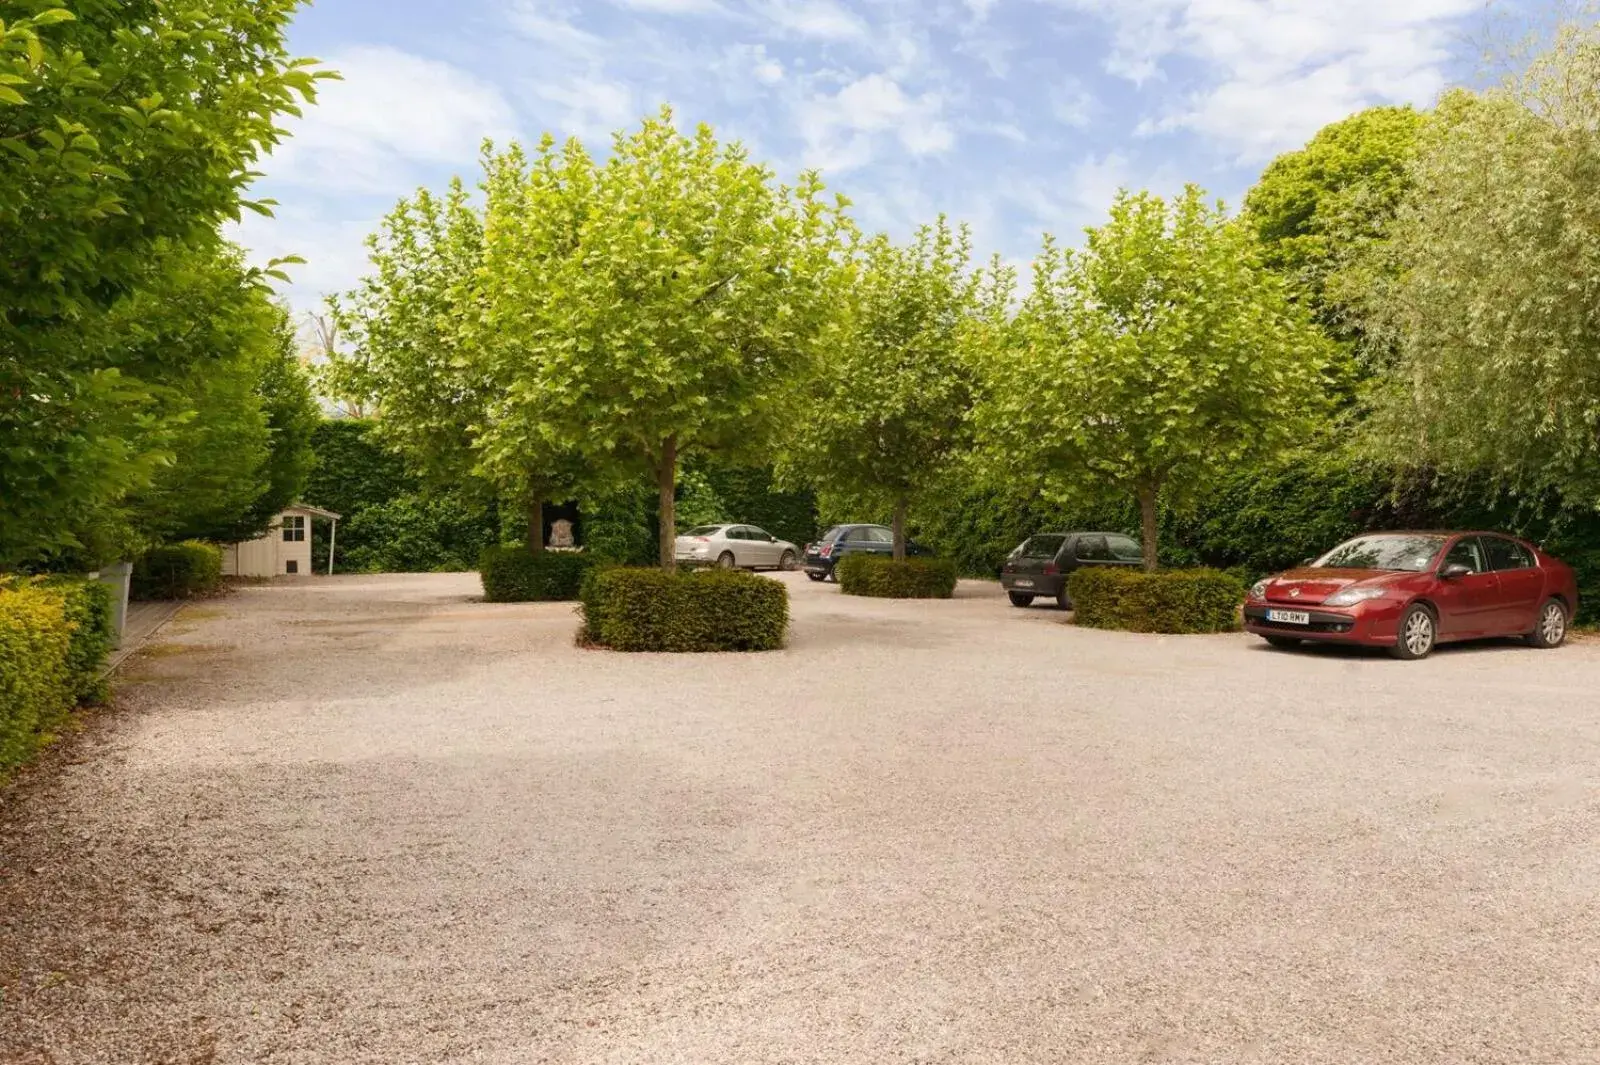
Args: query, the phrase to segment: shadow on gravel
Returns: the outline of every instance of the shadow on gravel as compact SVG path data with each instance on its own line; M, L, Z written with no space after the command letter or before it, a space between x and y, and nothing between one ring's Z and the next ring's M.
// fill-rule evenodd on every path
M1262 641L1256 641L1250 648L1252 653L1278 656L1309 655L1338 660L1381 660L1390 658L1387 649L1330 643L1306 643L1299 647L1286 649L1274 648ZM1439 645L1430 657L1443 658L1499 654L1506 655L1534 653L1533 649L1515 639L1491 639Z

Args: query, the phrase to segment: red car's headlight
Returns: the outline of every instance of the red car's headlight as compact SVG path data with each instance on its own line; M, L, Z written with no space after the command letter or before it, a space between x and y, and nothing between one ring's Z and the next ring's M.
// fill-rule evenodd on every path
M1362 602L1383 598L1388 594L1387 589L1379 587L1353 587L1336 593L1324 601L1324 606L1343 607L1356 605Z

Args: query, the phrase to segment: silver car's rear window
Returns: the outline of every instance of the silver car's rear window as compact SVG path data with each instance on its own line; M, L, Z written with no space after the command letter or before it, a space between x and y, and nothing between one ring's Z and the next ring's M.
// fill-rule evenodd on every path
M716 534L722 530L725 526L715 525L695 527L682 535L691 536L711 536Z

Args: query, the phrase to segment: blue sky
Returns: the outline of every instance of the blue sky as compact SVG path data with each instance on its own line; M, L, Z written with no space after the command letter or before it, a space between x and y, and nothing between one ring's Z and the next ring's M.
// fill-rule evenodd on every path
M275 220L249 219L235 234L260 259L293 252L305 256L290 297L304 311L325 292L349 287L363 270L362 239L395 201L420 185L440 186L454 173L475 179L477 147L483 138L535 140L544 131L580 136L601 150L609 133L670 101L682 122L710 121L724 137L738 137L786 177L811 166L854 200L861 225L900 234L942 212L972 224L980 248L1025 263L1045 230L1074 243L1083 226L1097 223L1119 185L1170 191L1191 180L1234 205L1272 155L1300 144L1324 124L1372 103L1430 103L1445 85L1468 78L1485 25L1484 0L321 0L301 13L291 37L297 53L319 57L344 74L268 163L258 191L281 201Z

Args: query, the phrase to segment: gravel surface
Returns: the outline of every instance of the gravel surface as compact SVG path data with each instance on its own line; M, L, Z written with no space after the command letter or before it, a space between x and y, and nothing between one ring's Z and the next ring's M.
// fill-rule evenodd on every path
M1594 1063L1600 1054L1600 645L1542 653L1507 644L1451 649L1414 665L1360 652L1279 653L1246 636L1156 638L1073 630L1051 609L1012 610L993 585L964 584L955 603L853 601L791 573L796 623L789 650L760 656L626 656L575 648L570 606L483 606L470 574L288 580L184 612L124 676L119 704L0 801L0 1061L8 1063L539 1063L993 1062Z

